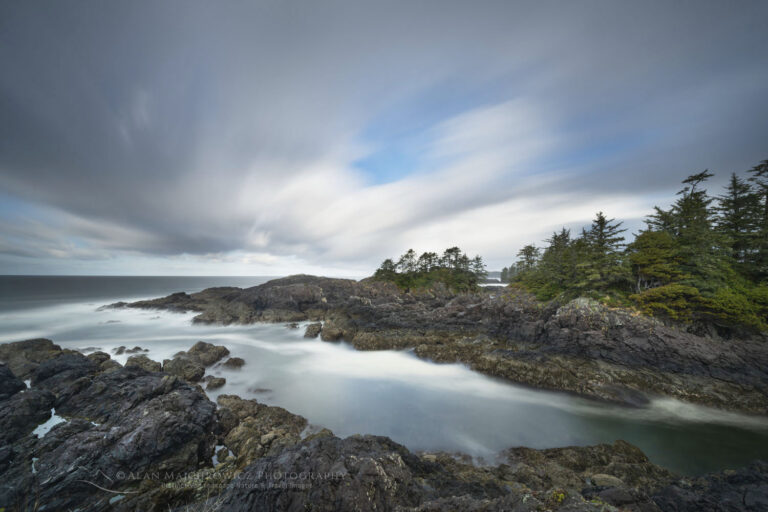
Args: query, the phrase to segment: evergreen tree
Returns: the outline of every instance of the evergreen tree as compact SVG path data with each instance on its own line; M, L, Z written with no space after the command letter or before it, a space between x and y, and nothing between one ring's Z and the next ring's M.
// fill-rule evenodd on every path
M718 231L723 235L730 245L730 254L734 261L744 267L751 253L751 249L755 227L755 212L757 208L757 195L753 193L749 183L740 178L733 172L724 195L719 196L719 202L716 209L718 213L717 224Z
M500 280L503 284L509 282L509 270L507 267L503 267L501 271Z
M417 270L417 265L416 254L413 249L409 249L406 253L401 256L397 264L397 268L400 272L404 273L413 272Z
M518 251L517 256L520 270L525 271L533 269L538 262L540 255L540 249L533 245L527 245Z
M623 280L628 277L622 264L622 249L625 238L620 234L627 230L621 228L622 222L615 223L615 219L608 219L602 212L598 212L589 230L585 230L582 235L583 243L583 249L577 252L578 267L584 274L586 281L582 286L592 290L599 290L606 289L612 286L621 286ZM580 249L577 245L574 249Z
M750 258L751 268L755 279L759 282L768 282L768 160L765 160L749 171L752 176L748 180L755 185L755 203L754 222L755 224L751 242L753 253Z

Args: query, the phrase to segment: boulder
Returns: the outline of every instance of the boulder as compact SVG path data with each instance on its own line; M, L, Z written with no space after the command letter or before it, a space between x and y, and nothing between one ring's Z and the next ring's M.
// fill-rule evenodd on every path
M9 444L31 433L37 426L50 418L52 409L56 398L54 394L46 390L31 389L21 393L17 393L5 400L0 401L0 446ZM1 499L0 503L5 503Z
M226 347L214 345L203 341L199 341L187 351L188 355L197 357L204 366L210 366L222 359L230 353Z
M12 371L4 364L0 364L0 400L3 400L22 390L26 389L26 385L14 375Z
M95 363L100 365L107 361L111 359L110 355L102 351L97 351L87 355L86 357Z
M318 322L314 323L308 324L305 330L304 337L307 338L317 338L320 334L322 330L322 323Z
M162 370L162 364L156 361L149 359L146 355L142 354L138 355L131 356L126 360L125 366L138 366L148 371L153 372L158 372Z
M21 379L27 379L38 366L43 362L57 356L62 353L61 347L55 344L50 340L41 338L9 343L0 344L0 362L5 363L15 376Z
M230 358L225 361L222 366L233 369L238 369L242 367L245 363L244 359L237 357L233 357L235 358Z
M170 374L177 376L190 382L197 382L204 376L205 368L198 358L189 356L184 353L176 355L173 359L163 361L162 370Z
M205 379L207 383L206 390L210 390L217 389L223 387L226 383L226 378L209 376Z
M136 346L131 349L124 350L126 354L134 354L142 352L149 352L149 350L148 349L144 349L138 346Z
M76 387L87 383L88 379L99 371L99 366L91 360L78 352L63 352L62 354L39 365L32 374L31 382L34 387L38 387L52 391L56 396L69 393ZM79 379L85 379L79 383Z

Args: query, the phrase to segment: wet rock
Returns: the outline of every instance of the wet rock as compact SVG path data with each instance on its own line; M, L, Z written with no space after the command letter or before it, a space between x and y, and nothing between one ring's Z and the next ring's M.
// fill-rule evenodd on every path
M71 392L79 386L87 385L88 379L99 371L99 366L85 356L77 352L68 352L48 360L39 365L34 371L31 378L31 382L34 387L51 390L56 396Z
M681 480L667 487L654 496L653 500L661 510L673 510L677 512L689 512L709 510L726 511L759 511L768 510L768 462L758 461L745 468L712 474L690 480Z
M150 372L158 372L162 370L162 364L150 359L146 355L140 354L142 355L137 355L131 356L126 360L125 366L137 366L142 368Z
M221 422L222 433L225 445L235 454L238 468L242 468L257 458L269 454L277 453L284 448L298 443L301 439L301 434L307 426L307 419L291 413L280 407L264 405L254 400L244 400L234 395L220 395L217 400Z
M207 390L211 390L216 389L223 387L226 383L226 379L221 377L216 377L210 376L205 379L207 383L206 388Z
M138 346L136 346L131 349L124 350L126 354L136 354L142 352L149 352L149 350L148 349L144 349Z
M4 364L0 364L0 401L8 398L18 392L26 389L26 385L14 375L12 371Z
M614 476L605 474L597 473L599 474L594 474L589 477L592 483L597 486L604 487L614 487L623 486L624 484L622 480Z
M223 366L228 368L237 369L241 368L245 363L244 359L237 357L233 357L235 358L230 358L226 360L223 364Z
M178 355L170 360L167 359L163 361L162 370L170 374L177 376L190 382L197 382L204 376L205 368L198 358L189 356L184 353Z
M307 338L317 338L320 334L322 330L322 323L318 322L307 325L305 330L304 337Z
M100 371L104 373L112 371L123 367L118 362L110 359L111 360L104 361L99 367Z
M291 322L287 324L287 327L290 329L298 329L299 327L299 326L298 322Z
M130 495L138 490L162 485L164 477L140 476L155 473L159 475L185 473L210 464L214 440L211 434L215 419L215 406L193 387L174 377L146 371L138 367L125 367L110 373L96 375L87 385L60 397L56 412L68 418L68 422L58 425L42 438L35 441L29 453L20 452L1 476L0 503L11 505L21 502L31 485L35 487L37 500L48 510L73 510L88 502L88 509L98 511L112 509L109 501L116 494L100 490L98 486ZM37 392L33 390L16 395L22 397ZM32 454L36 459L32 473ZM35 409L49 406L45 403Z
M111 359L110 355L106 353L101 351L97 351L87 355L87 358L99 365L100 365L107 361Z
M116 355L123 355L125 352L126 354L126 348L125 346L121 346L114 349L113 348L113 353Z
M204 366L210 366L222 359L230 353L226 347L222 346L217 346L203 341L199 341L186 352L192 356L196 356Z
M0 400L0 446L7 445L31 433L37 426L50 418L55 399L55 395L49 391L32 389L21 393L17 393L4 400ZM0 503L4 503L1 499Z
M55 344L50 340L41 338L9 343L0 344L0 362L5 363L15 376L21 379L25 379L29 377L36 368L43 362L57 356L62 353L61 347Z

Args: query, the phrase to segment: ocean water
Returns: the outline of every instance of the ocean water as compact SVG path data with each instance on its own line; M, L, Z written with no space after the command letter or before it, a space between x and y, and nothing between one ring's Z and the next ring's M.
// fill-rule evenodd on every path
M592 444L624 439L640 447L654 462L682 473L695 474L743 465L756 458L768 459L768 418L729 413L667 399L653 402L648 408L634 409L609 405L558 393L533 390L481 375L458 364L435 364L418 359L408 351L358 352L346 344L303 339L304 324L294 330L283 324L257 324L245 326L218 326L192 325L193 314L138 310L97 310L100 306L117 301L156 297L179 291L194 292L210 286L252 286L267 281L264 277L15 277L0 277L0 343L45 336L64 347L89 352L99 349L110 353L119 346L147 348L149 358L161 361L201 340L227 346L233 354L247 361L241 370L210 368L207 373L227 378L226 386L209 394L211 399L225 392L279 406L306 417L316 428L326 427L343 436L359 433L386 435L414 450L438 450L469 453L479 462L492 463L500 450L514 446L541 448ZM128 355L112 356L123 364Z

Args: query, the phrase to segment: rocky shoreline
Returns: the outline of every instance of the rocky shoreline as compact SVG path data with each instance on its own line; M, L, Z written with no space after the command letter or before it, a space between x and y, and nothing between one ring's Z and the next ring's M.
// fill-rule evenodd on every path
M211 288L195 294L178 293L155 300L115 304L111 306L198 312L194 322L226 324L237 323L314 321L306 336L319 336L326 341L344 340L359 350L412 349L417 356L437 362L462 362L478 372L538 388L564 391L591 398L634 406L642 405L655 397L668 397L728 410L761 415L768 414L768 341L764 335L735 340L723 339L715 334L700 336L626 310L612 309L582 298L563 304L542 304L523 292L509 289L484 290L475 294L454 294L441 287L406 293L391 284L369 279L358 281L299 275L272 281L252 288Z
M208 368L229 361L227 348L202 342L162 363L150 360L122 366L102 351L86 355L61 348L49 340L38 339L0 345L0 485L0 508L7 510L225 511L278 510L520 511L636 511L765 510L768 505L768 464L756 462L747 468L685 479L651 463L639 449L623 441L593 446L537 450L520 447L504 451L495 465L479 466L459 454L415 453L385 437L359 435L341 439L328 430L312 427L304 418L277 407L222 394L214 405L205 395L199 370L190 372L188 366ZM45 433L38 426L57 418L59 422Z

